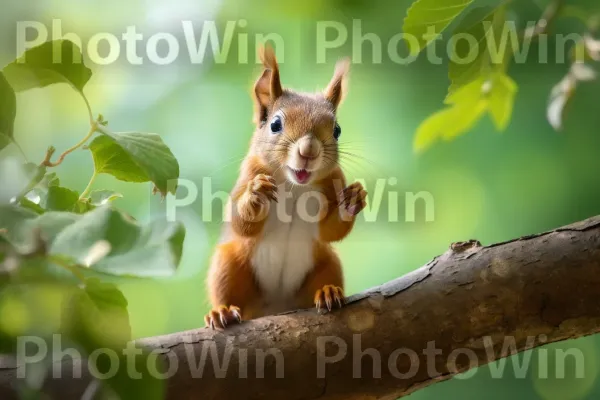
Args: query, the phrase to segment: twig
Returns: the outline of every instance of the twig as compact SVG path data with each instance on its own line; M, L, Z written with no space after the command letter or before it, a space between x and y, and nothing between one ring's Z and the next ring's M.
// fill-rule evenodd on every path
M565 0L555 0L548 5L544 11L541 17L538 21L535 26L527 29L524 33L524 39L529 40L533 39L547 32L549 28L560 14L561 11L565 5Z
M565 0L555 0L547 6L542 15L535 25L527 28L519 35L522 41L531 41L548 32L549 28L560 14L565 4ZM503 56L502 62L505 70L508 68L508 65L514 54L515 48L514 47L507 47L507 52Z
M52 162L51 159L53 155L56 150L53 146L49 147L47 151L44 160L39 165L49 167L54 167L60 165L66 156L72 152L76 150L85 144L91 137L98 130L99 126L106 124L102 115L99 116L98 119L94 119L93 112L90 104L88 100L83 91L79 91L83 99L88 113L90 124L90 129L87 135L80 141L75 145L68 149L60 155L56 162Z
M60 155L56 162L51 162L50 160L56 149L52 146L48 148L44 159L41 164L42 166L51 167L55 167L61 164L65 157L85 144L98 129L98 124L94 121L91 125L90 129L87 135L80 141L75 145L68 149Z

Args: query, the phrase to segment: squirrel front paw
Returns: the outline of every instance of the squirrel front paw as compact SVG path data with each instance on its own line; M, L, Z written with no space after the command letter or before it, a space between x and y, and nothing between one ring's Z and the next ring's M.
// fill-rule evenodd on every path
M265 217L269 210L270 201L273 201L277 202L277 188L275 178L261 173L248 182L244 195L238 205L238 213L245 221L255 221Z
M341 287L333 285L326 285L315 293L314 302L318 312L322 309L323 305L325 305L328 311L331 311L334 306L341 308L345 303L344 295L343 290Z
M339 198L338 200L342 217L354 217L366 207L366 199L367 193L360 182L355 182L342 190L339 194Z
M236 323L241 323L242 319L241 316L241 312L240 308L232 305L228 307L223 305L219 307L210 311L204 318L206 326L215 329L225 329L228 325Z

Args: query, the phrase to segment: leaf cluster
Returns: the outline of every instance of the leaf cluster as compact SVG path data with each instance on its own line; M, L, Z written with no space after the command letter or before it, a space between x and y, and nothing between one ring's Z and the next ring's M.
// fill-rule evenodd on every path
M445 102L445 108L435 113L422 122L415 135L413 144L415 152L422 152L440 140L451 140L471 130L484 115L489 115L498 131L506 130L512 117L518 86L508 73L508 68L516 51L527 50L532 41L549 30L552 23L558 18L578 18L586 25L587 32L572 49L571 60L573 64L568 74L553 90L549 98L547 116L549 123L557 130L561 130L568 105L580 83L596 80L598 75L592 64L600 61L600 41L593 38L600 25L600 14L584 10L560 0L546 1L545 10L537 23L517 32L516 23L507 16L516 14L508 8L513 4L504 1L496 6L479 6L475 0L416 0L408 10L403 27L405 33L420 39L417 46L409 44L412 54L420 53L446 30L454 26L450 37L448 73L450 84Z
M145 279L172 276L180 261L185 233L184 227L177 222L156 221L142 227L130 216L115 208L112 202L123 195L108 189L91 190L97 174L108 174L123 182L151 182L162 197L175 192L179 175L179 164L169 148L157 134L140 132L112 132L102 114L95 117L84 90L93 73L85 64L79 47L66 39L45 43L29 50L0 70L0 151L11 144L18 146L14 126L18 103L17 93L56 84L68 84L79 94L87 106L90 129L73 147L65 150L53 161L56 148L50 145L41 163L24 162L11 158L0 158L0 318L0 353L14 352L17 338L24 335L34 335L48 341L55 333L60 333L62 346L71 345L81 350L84 357L101 348L114 349L120 357L131 336L127 301L111 277L125 276ZM63 186L53 168L63 163L71 152L82 149L89 152L94 166L88 186L81 192ZM100 391L124 398L134 398L141 393L148 394L143 398L160 398L163 391L162 383L145 374L143 380L131 382L124 367L117 374L103 382ZM25 396L32 396L44 381L31 378L21 391ZM49 360L43 360L32 373L46 370L50 365ZM143 364L148 356L143 354L136 360ZM111 367L103 359L98 368Z

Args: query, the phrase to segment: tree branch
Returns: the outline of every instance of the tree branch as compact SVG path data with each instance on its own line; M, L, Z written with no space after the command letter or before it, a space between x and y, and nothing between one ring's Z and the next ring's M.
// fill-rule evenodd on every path
M448 379L458 373L542 344L594 334L600 331L600 216L552 231L484 247L476 241L456 243L445 253L410 274L350 298L345 308L326 315L318 315L312 310L305 310L254 320L219 333L204 329L139 340L138 344L162 353L161 357L174 363L176 371L168 383L168 399L395 399L436 382ZM47 390L65 399L78 399L87 387L88 380L71 378L68 363L63 363L63 379L47 380ZM10 398L8 388L15 380L15 369L0 370L0 398ZM212 346L223 360L223 354L230 355L228 366L217 379L210 352ZM433 344L439 351L437 356L425 356L424 351ZM203 378L195 368L203 359ZM512 337L516 346L511 351L505 349ZM265 358L261 368L261 351L271 351ZM361 352L369 348L376 349L361 358ZM271 354L280 352L282 361ZM378 365L374 371L373 352ZM245 365L247 378L242 377Z

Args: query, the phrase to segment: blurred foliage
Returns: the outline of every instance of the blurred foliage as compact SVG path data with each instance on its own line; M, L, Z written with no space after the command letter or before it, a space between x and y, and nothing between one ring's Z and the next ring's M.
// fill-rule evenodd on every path
M600 42L593 37L600 26L600 11L588 13L585 9L570 5L565 14L565 2L561 0L549 1L544 12L539 20L522 28L522 32L517 32L517 22L507 20L507 6L504 2L498 5L472 9L462 20L453 32L450 41L452 46L448 48L450 88L445 103L453 106L436 113L421 124L415 138L414 145L416 151L421 151L429 147L439 138L450 140L469 131L487 110L492 118L498 131L505 131L511 119L517 85L507 74L508 65L513 58L517 61L518 55L529 49L533 40L547 34L555 20L565 16L581 19L589 30L579 37L570 50L572 66L568 74L552 90L547 112L548 121L557 130L562 128L567 108L580 82L596 81L597 76L596 67L590 65L600 60ZM405 32L417 36L426 27L430 26L432 18L443 22L443 26L437 26L437 33L443 30L457 17L457 10L463 10L471 2L455 1L435 3L429 0L417 0L410 9L404 24ZM547 48L540 48L540 58L547 57Z
M446 249L449 243L474 237L487 244L549 229L600 213L598 161L600 115L597 111L598 81L590 78L590 70L574 70L578 60L595 69L596 40L573 44L565 63L557 61L558 35L593 32L597 0L572 1L553 19L547 43L533 39L525 60L487 60L488 54L479 54L471 68L453 66L445 55L440 64L427 61L427 50L443 54L454 32L471 32L481 38L482 21L491 16L514 22L522 36L528 21L538 22L551 0L502 2L490 0L393 2L384 0L309 0L298 2L275 0L226 0L162 2L158 0L119 2L38 0L6 3L0 16L0 66L9 65L17 56L16 21L40 21L52 36L53 18L62 21L62 34L75 33L80 37L85 60L88 40L99 31L121 36L133 24L143 36L140 51L151 34L170 31L182 44L178 61L166 66L128 64L124 44L117 62L107 65L87 64L93 73L87 81L85 69L66 83L85 91L85 100L67 84L18 92L14 110L11 105L13 95L3 88L20 74L31 80L31 73L14 70L0 76L0 130L2 203L19 196L24 237L10 238L0 234L0 245L10 245L24 275L0 295L0 343L11 345L9 337L32 332L45 336L73 326L61 317L74 298L92 312L117 315L116 337L130 332L133 339L200 327L207 308L204 279L212 248L219 235L222 208L212 195L231 189L252 133L250 88L259 71L252 57L257 34L277 33L286 45L279 50L283 85L308 90L322 87L329 79L335 60L352 54L353 63L349 97L341 108L339 119L344 131L341 142L353 154L340 161L350 179L364 179L369 193L375 193L376 182L385 182L376 222L360 221L350 236L336 247L343 261L348 293L353 293L412 271ZM586 356L585 378L578 378L569 363L565 379L539 377L540 368L554 371L555 359L544 359L538 349L531 352L534 367L523 380L508 372L502 380L492 377L487 366L479 368L473 379L449 381L415 393L412 398L480 399L590 399L599 397L597 336L550 346L581 349ZM103 242L124 243L119 258L140 247L179 266L173 278L154 279L111 275L80 266L88 255L82 246L100 242L94 253L106 256ZM178 175L200 189L196 201L177 210L177 220L186 226L186 241L176 227L164 236L155 233L163 228L143 227L152 220L164 220L168 201L152 195L149 186L130 183L153 181L165 194L176 167L172 162L150 171L144 161L165 153L165 147L178 158ZM442 40L419 43L420 55L406 66L392 61L386 50L391 39L403 31L403 20L412 6L404 27L416 26L424 8L446 7L455 4L455 10L440 10ZM200 64L192 64L187 55L181 20L192 20L199 31L203 21L216 21L219 33L236 24L229 55L222 64L209 56ZM110 117L110 124L131 131L161 132L162 143L149 154L133 154L118 136L90 131L90 124L108 132L104 119L89 113L87 102ZM316 31L321 21L335 22L345 29L348 37L340 47L327 50L325 64L317 62ZM38 225L54 238L63 235L82 247L61 246L74 252L52 254L53 243L45 243L53 262L30 256ZM91 153L81 144L60 165L39 167L12 161L26 155L27 160L46 160L49 145L66 150L82 137L89 140ZM423 206L416 207L416 222L407 222L406 193L429 192L435 200L434 222L426 222ZM49 278L71 276L70 291L54 284L39 284L31 291L29 267L45 271ZM92 237L70 238L64 232L87 217L97 229ZM81 332L70 332L83 348L99 344L83 322ZM155 383L136 383L129 393L161 395ZM82 290L71 270L82 272L84 282L94 278L92 289ZM249 50L246 64L238 59L243 43L241 33L247 34ZM418 137L424 138L426 151L418 155L412 151ZM123 212L94 209L109 200ZM411 54L405 42L399 42L397 52L404 56ZM549 51L547 63L537 58L544 45ZM42 78L65 82L54 70ZM127 386L119 376L111 385L116 390ZM116 166L105 151L121 153ZM59 216L48 209L69 210L68 217ZM175 197L184 198L188 190L182 184ZM383 56L378 62L374 49L380 42ZM149 266L158 265L151 258L135 261ZM156 232L146 241L138 239L147 231ZM397 222L387 220L394 211L400 216ZM82 319L82 313L75 309L70 315ZM103 301L105 291L113 301ZM447 87L454 82L451 97Z
M121 196L110 190L90 191L97 173L107 173L122 181L153 182L154 190L163 196L175 190L180 167L170 150L158 135L145 133L112 133L106 129L108 123L101 114L96 120L83 89L93 73L82 61L81 49L73 42L60 40L44 43L28 50L18 59L4 67L1 72L0 106L4 111L0 116L2 143L13 143L22 152L13 131L16 112L15 91L25 91L65 82L80 94L86 105L90 122L89 133L75 145L63 152L55 162L51 161L56 149L50 145L41 163L20 162L13 158L2 158L0 217L0 354L19 352L19 337L34 335L47 348L50 342L52 349L26 368L26 378L19 391L22 398L44 397L39 391L48 370L54 361L52 354L67 345L83 350L79 355L92 357L99 351L110 349L121 364L127 363L127 368L118 368L113 375L113 357L96 357L93 368L106 376L97 392L107 397L111 393L122 399L138 397L162 399L165 384L148 373L136 382L129 373L129 361L123 351L132 339L127 299L114 283L103 281L107 276L165 277L173 273L180 261L185 231L182 225L161 220L141 227L129 216L111 207L109 202ZM95 138L90 149L93 154L94 166L89 184L81 194L62 186L56 173L47 171L60 165L70 153L85 145L97 133L101 135ZM52 312L33 318L44 306L30 300L36 298L47 308L50 303ZM150 356L140 349L142 364L149 368L147 361ZM55 55L57 50L72 57L56 60ZM49 288L51 296L36 297Z

